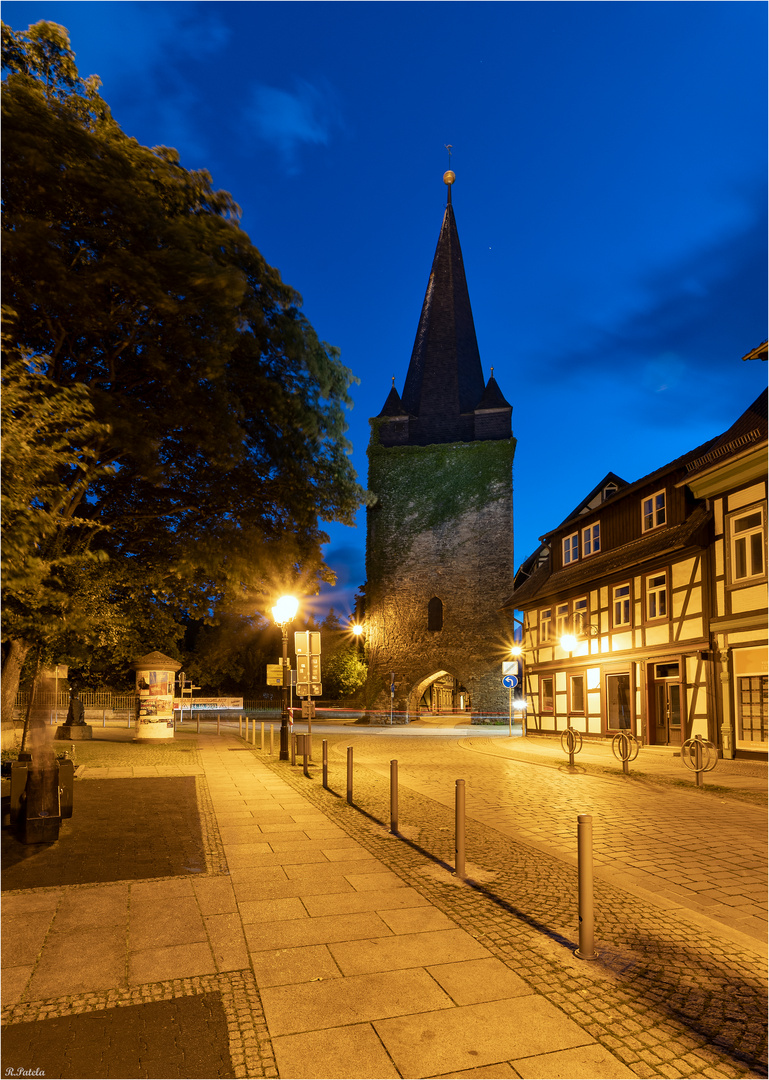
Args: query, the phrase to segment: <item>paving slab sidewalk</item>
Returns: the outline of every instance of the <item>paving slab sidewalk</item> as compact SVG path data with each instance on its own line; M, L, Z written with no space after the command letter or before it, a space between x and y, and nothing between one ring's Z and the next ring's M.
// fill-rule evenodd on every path
M223 1003L219 1041L226 1027L227 1052L215 1055L220 1076L343 1077L633 1077L632 1071L463 928L379 860L230 735L200 735L199 751L227 871L145 880L15 890L2 895L3 917L14 936L2 953L6 1067L33 1068L33 1060L9 1059L9 1042L16 1053L33 1053L29 1024L37 1024L37 1046L52 1038L51 1020L59 1023L52 1052L69 1038L72 1047L82 1046L84 1015L103 1025L107 1013L116 1028L135 1022L130 1008L206 995ZM184 1053L163 1073L154 1048L144 1043L143 1059L123 1047L128 1073L108 1054L101 1035L92 1076L204 1075ZM83 1070L83 1053L71 1050L72 1069ZM49 1076L77 1075L62 1062ZM566 956L564 972L581 962Z

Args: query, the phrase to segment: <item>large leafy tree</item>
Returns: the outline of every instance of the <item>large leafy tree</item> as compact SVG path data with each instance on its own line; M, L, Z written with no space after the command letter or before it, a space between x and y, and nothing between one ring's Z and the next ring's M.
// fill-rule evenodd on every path
M350 522L362 496L349 460L344 413L353 377L333 348L321 342L300 309L301 299L265 261L238 224L239 209L227 193L214 190L208 172L183 169L174 149L144 147L121 131L98 92L98 78L80 78L65 29L45 21L16 34L3 25L3 247L3 301L14 309L7 322L17 395L5 421L13 429L29 411L25 398L69 401L75 411L53 434L43 425L35 434L36 446L60 452L42 481L32 470L21 474L13 495L17 536L25 519L28 534L13 549L4 571L9 615L4 622L4 683L17 681L19 655L64 630L86 645L133 604L210 618L217 604L260 606L275 588L313 589L328 572L321 559L322 520ZM36 579L45 589L69 593L69 626L48 603L38 609L29 588L35 551L47 558ZM87 559L101 558L98 603L93 602L93 569ZM55 506L55 528L46 533Z

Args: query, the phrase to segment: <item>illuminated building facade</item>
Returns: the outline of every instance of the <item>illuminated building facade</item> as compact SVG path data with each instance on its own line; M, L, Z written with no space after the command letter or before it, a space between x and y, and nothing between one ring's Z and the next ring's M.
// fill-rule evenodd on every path
M557 732L570 726L589 736L610 738L622 730L635 735L643 745L677 746L700 733L725 755L767 753L767 416L765 391L727 432L634 483L609 474L559 526L543 536L541 546L519 567L513 594L504 607L524 612L525 687L530 731Z

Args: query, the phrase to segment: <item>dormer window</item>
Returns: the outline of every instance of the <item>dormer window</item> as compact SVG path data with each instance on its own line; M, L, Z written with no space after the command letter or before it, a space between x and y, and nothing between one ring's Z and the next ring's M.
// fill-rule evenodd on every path
M642 528L644 532L660 526L666 524L666 492L662 490L649 497L642 500Z
M587 557L600 551L600 522L595 522L590 526L586 527L582 530L583 546L583 556Z
M579 554L579 534L575 533L563 539L563 565L566 566L578 560Z

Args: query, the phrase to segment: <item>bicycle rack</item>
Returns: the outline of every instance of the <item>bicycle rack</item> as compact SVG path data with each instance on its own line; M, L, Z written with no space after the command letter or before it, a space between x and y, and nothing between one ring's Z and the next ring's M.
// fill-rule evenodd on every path
M703 787L703 774L714 769L718 761L717 749L713 743L708 740L703 739L700 734L683 743L681 749L681 758L685 767L696 773L696 787Z
M561 744L563 751L569 755L569 765L574 766L574 755L581 751L583 742L581 733L570 727L563 731L561 738Z
M635 736L631 733L623 731L616 733L612 741L612 752L617 759L622 761L624 775L629 775L629 762L633 761L637 758L639 751L639 743Z

